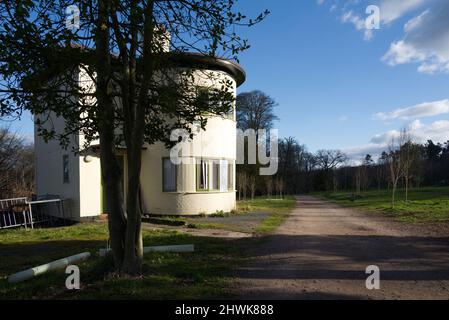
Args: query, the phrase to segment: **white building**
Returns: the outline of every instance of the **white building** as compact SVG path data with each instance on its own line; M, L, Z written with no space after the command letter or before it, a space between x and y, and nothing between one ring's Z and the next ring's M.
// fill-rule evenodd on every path
M162 143L144 146L142 153L141 188L142 207L145 214L172 215L193 215L203 213L209 214L218 211L230 212L236 205L235 186L236 132L235 111L228 117L210 116L205 131L200 131L188 145L190 163L175 165L170 160L170 150L166 149ZM66 151L55 141L45 142L38 134L35 127L36 174L37 196L54 195L67 200L65 216L77 221L97 216L104 213L104 207L100 160L98 156L74 155L70 150L83 144L83 134L75 135ZM206 87L221 86L219 79L229 79L233 84L233 91L236 96L237 87L245 81L245 72L239 65L231 61L192 53L185 53L177 57L179 70L188 68L194 71L196 85ZM127 180L127 162L125 150L118 149L117 156L121 164L124 182ZM57 131L62 131L65 124L64 119L53 117L52 122ZM81 71L78 80L83 81Z

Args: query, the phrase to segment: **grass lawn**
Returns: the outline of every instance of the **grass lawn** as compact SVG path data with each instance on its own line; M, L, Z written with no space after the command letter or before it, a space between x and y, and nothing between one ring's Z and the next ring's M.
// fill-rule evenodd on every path
M105 247L108 236L106 223L85 223L66 227L28 230L18 229L0 231L0 299L155 299L211 299L231 297L232 268L244 261L246 249L257 243L258 239L251 238L235 240L225 240L217 238L192 236L172 230L151 231L143 230L144 245L195 244L195 253L149 253L144 256L143 276L136 278L119 277L110 270L111 261L97 256L98 249ZM81 272L81 290L69 291L65 288L66 275L63 270L57 270L17 284L9 284L6 279L11 274L31 267L89 250L92 254L91 259L78 264ZM244 215L254 211L267 211L266 216L256 228L257 232L268 232L274 230L283 220L294 205L294 198L283 200L269 200L259 199L239 203L239 213Z
M375 190L365 192L360 195L361 197L353 201L351 199L351 193L347 192L327 193L318 194L332 201L346 206L360 208L366 211L373 212L379 212L401 221L416 222L430 222L449 221L449 187L432 187L428 188L413 189L409 190L408 202L405 201L405 191L401 189L397 191L395 208L391 209L391 192L384 190L379 191Z
M270 232L277 228L283 222L295 205L296 201L293 196L287 196L282 199L268 199L264 197L257 197L253 200L238 201L237 206L237 210L231 213L218 213L211 216L203 217L175 218L184 222L189 226L195 228L217 229L240 232L262 234Z

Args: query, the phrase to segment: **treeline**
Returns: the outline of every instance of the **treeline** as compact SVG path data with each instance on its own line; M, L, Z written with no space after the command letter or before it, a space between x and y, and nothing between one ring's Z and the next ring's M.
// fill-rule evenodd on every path
M0 199L19 197L31 197L34 191L34 153L33 146L28 144L16 134L12 132L6 127L0 127Z
M424 186L449 185L449 141L443 144L434 142L430 140L423 144L414 142L409 132L404 128L397 137L392 138L389 144L379 158L375 159L369 154L359 160L357 165L351 165L347 156L341 150L320 150L314 153L308 152L305 146L292 137L280 139L278 145L279 164L277 173L273 176L259 176L258 171L259 165L237 165L237 184L239 199L261 195L275 196L280 197L284 194L295 194L322 191L346 191L356 195L369 189L389 189L392 193L392 203L394 207L395 193L398 188L406 188L406 198L409 188L417 188ZM240 94L237 100L238 127L243 130L249 129L270 129L277 118L274 114L275 101L265 94L259 91ZM256 121L263 118L265 121Z

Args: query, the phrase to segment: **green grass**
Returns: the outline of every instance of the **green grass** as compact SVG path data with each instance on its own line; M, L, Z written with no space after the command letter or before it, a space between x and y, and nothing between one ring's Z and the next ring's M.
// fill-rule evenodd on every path
M0 251L2 255L0 262L0 299L129 299L202 299L223 298L231 296L229 288L231 281L230 273L233 266L237 265L243 257L241 248L245 247L244 240L227 241L215 238L189 236L175 231L144 231L144 245L195 244L195 253L153 253L145 254L144 259L143 275L138 278L119 277L110 271L110 261L95 255L99 248L105 247L107 236L106 224L80 224L74 226L50 229L20 230L9 230L0 232ZM84 251L90 251L93 257L80 264L82 290L68 291L65 287L66 275L63 270L58 270L18 284L9 284L6 280L8 275L28 268Z
M237 201L237 210L230 213L219 213L205 217L176 218L179 220L185 221L186 225L194 228L207 229L219 229L223 230L247 233L254 233L261 234L270 232L274 230L283 222L295 205L295 198L291 196L287 196L282 199L268 199L264 197L257 197L252 200ZM264 212L264 215L259 214Z
M258 233L268 233L273 231L282 224L291 211L295 207L296 201L293 196L288 196L281 199L275 199L257 198L253 200L245 201L240 201L238 204L238 211L261 212L267 212L269 215L261 223L255 230Z
M158 231L143 230L144 245L195 244L195 253L149 253L144 256L142 276L137 278L118 277L111 269L111 258L101 258L97 256L98 249L105 248L108 236L107 225L103 223L85 223L66 227L28 230L18 229L0 231L0 299L187 299L212 299L232 297L232 270L245 260L247 249L259 243L262 238L249 238L237 240L226 240L209 237L201 237L184 234L171 229ZM270 200L259 198L252 201L243 201L238 203L238 210L231 214L217 214L216 219L226 220L245 215L249 217L255 212L265 212L264 218L257 222L253 232L266 233L272 231L282 223L295 204L294 198L289 197L282 200ZM9 284L6 279L11 274L58 259L79 253L89 251L93 255L87 261L77 264L81 272L81 290L70 291L65 288L66 275L63 270L57 270L17 284ZM199 223L199 227L232 228L236 225L225 222L221 224L213 222L215 218L207 218L205 223Z
M417 222L434 222L449 221L449 187L433 187L429 188L411 189L408 196L409 201L405 202L405 191L401 189L396 192L396 201L394 209L391 206L391 192L387 190L373 190L361 193L359 198L351 202L351 193L347 192L327 193L321 193L320 195L336 203L351 207L359 208L369 212L379 212L400 221Z

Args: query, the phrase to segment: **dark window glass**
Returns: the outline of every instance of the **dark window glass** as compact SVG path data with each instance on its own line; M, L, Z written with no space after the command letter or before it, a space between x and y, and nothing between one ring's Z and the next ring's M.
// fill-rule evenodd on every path
M169 159L163 159L163 191L166 192L174 192L177 190L176 185L176 165L172 163L173 162Z
M63 183L68 183L70 182L69 167L69 155L63 155Z

